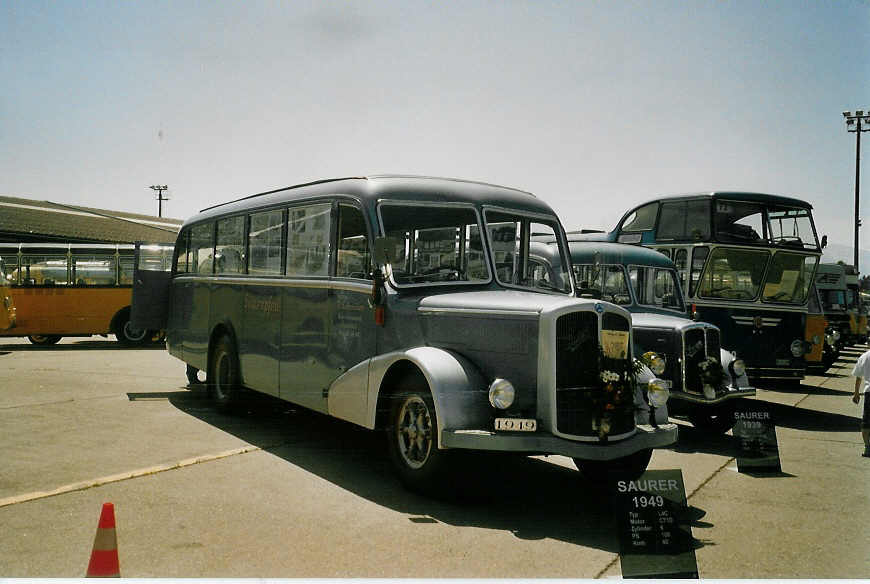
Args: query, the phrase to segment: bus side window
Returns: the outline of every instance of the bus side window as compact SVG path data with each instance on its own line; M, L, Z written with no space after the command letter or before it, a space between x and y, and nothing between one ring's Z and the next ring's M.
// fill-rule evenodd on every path
M697 247L693 249L691 272L690 290L689 295L693 297L696 293L696 289L699 281L700 275L709 254L709 248L705 247Z
M277 210L252 214L250 217L248 274L261 276L274 275L282 275L281 259L282 255L282 233L284 221L284 210Z
M323 203L289 208L286 275L291 276L304 276L327 277L329 272L331 204Z
M336 276L353 278L370 279L371 265L367 232L364 218L360 210L354 206L342 203L339 207Z
M215 261L215 274L242 274L246 272L245 247L245 216L236 216L217 221Z
M689 292L687 264L687 249L679 249L675 251L673 260L679 275L682 288L685 295Z
M188 243L190 234L190 230L186 230L178 238L176 247L177 247L176 263L174 272L178 274L183 273L187 273L189 270L188 253Z
M191 231L190 252L189 258L191 270L199 274L212 274L213 270L214 230L214 223L206 223L192 227Z

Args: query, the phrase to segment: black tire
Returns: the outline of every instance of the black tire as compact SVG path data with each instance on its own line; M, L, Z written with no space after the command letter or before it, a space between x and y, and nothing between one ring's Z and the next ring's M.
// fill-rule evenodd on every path
M236 410L241 400L241 379L237 352L232 338L228 335L222 335L212 349L207 375L208 394L219 411L230 413Z
M117 318L115 334L117 341L124 346L139 346L150 342L152 338L153 333L147 329L143 330L136 329L131 326L129 310L126 310Z
M35 345L42 346L48 346L53 345L59 342L62 337L58 335L32 335L27 337L30 342Z
M686 414L693 426L699 430L712 434L724 434L734 426L735 422L734 414L735 408L733 403L727 402L716 407L710 407L696 406Z
M645 472L651 459L653 449L644 449L624 457L610 460L590 460L573 458L575 465L584 477L595 485L602 486L607 486L617 480L632 480L637 478Z
M418 375L402 379L391 398L390 421L387 431L388 449L392 463L401 482L410 490L430 495L440 496L449 494L444 490L449 476L451 453L437 448L437 433L438 423L433 399L425 382Z

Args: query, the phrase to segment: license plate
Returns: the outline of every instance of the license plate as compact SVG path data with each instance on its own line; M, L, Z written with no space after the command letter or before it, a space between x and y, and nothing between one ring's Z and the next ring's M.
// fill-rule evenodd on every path
M786 366L790 365L790 360L788 359L777 359L776 361L776 365L779 366Z
M495 418L495 430L508 431L533 432L536 431L537 424L535 419L502 418Z

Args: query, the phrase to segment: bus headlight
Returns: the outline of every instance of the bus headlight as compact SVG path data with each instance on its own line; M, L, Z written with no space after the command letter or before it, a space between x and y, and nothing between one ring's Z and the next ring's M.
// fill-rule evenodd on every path
M836 342L840 340L841 336L840 332L838 330L834 330L832 334L834 341Z
M795 357L800 357L804 355L805 351L804 344L802 340L796 340L791 343L790 348L791 353Z
M742 359L736 358L730 363L731 373L734 378L743 376L746 372L746 368L745 363Z
M660 355L653 351L648 351L642 355L641 359L650 369L657 376L665 372L666 365L666 360Z
M515 397L515 388L508 380L497 378L491 384L489 388L489 403L495 408L504 410L508 408L513 404Z
M656 407L661 407L668 401L669 395L669 390L665 382L659 379L653 379L649 381L647 388L648 399L651 406Z

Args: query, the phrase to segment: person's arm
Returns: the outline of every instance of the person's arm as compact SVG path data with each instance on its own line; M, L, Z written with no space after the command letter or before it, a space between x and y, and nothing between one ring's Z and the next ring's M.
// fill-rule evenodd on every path
M854 393L852 399L854 403L858 403L860 399L860 395L859 390L862 384L863 379L860 377L856 377L855 384Z

